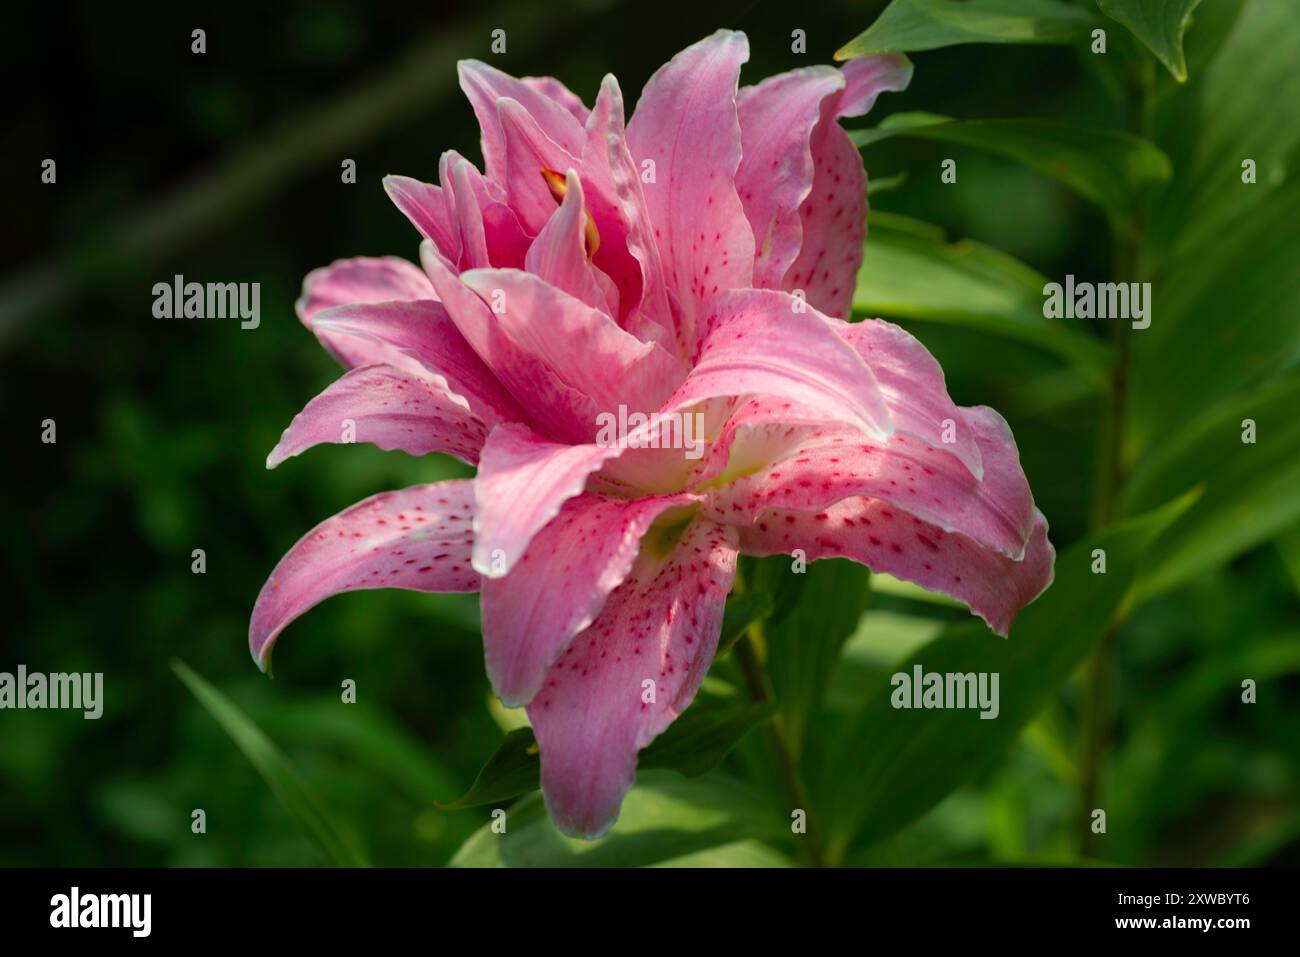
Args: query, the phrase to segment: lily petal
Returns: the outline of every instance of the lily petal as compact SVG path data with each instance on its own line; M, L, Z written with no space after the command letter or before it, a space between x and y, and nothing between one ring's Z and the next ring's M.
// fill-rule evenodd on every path
M985 406L956 411L963 423L978 439L988 468L982 481L975 479L961 463L943 449L898 433L883 443L864 443L860 435L848 429L826 425L802 430L802 440L770 466L715 490L710 499L709 512L720 520L747 524L765 510L778 509L818 512L843 499L869 497L896 506L928 524L965 536L988 550L1019 561L1033 533L1037 514L1010 430L1000 415Z
M450 190L409 177L389 174L383 180L384 189L393 202L423 237L432 240L443 255L453 262L460 262L460 228L453 195Z
M312 319L322 310L346 304L434 298L433 288L428 278L417 266L397 257L358 257L339 260L310 272L304 279L302 292L295 305L300 320L310 327ZM346 368L385 362L401 366L406 364L391 351L376 343L356 340L351 337L313 329L322 345Z
M482 298L462 282L461 278L427 239L421 246L421 260L452 320L468 344L510 393L536 429L549 438L576 443L589 442L594 434L594 425L601 410L590 397L566 384L540 360L512 341Z
M647 541L628 578L608 597L603 610L590 627L574 638L549 671L542 687L527 708L541 751L541 784L548 812L559 829L570 835L593 838L605 833L616 819L623 798L634 782L637 753L669 726L693 699L717 649L726 597L734 576L737 552L733 532L697 517L683 533L679 543L666 554Z
M492 430L481 454L478 473L474 480L475 512L473 567L486 577L503 578L520 559L533 537L557 515L565 502L583 491L588 477L606 460L622 453L620 448L550 442L521 425L505 424Z
M822 101L844 89L845 81L840 71L823 65L784 72L739 91L737 101L743 148L742 160L736 176L736 186L756 241L754 287L777 288L800 252L803 231L800 208L812 189L815 169L811 145L812 131L822 117Z
M521 266L530 240L508 204L505 190L482 176L474 165L454 151L446 151L439 161L439 187L401 176L388 176L383 183L389 196L423 236L433 242L443 256L463 269L491 266L515 268Z
M821 118L812 133L810 146L815 168L812 190L800 207L802 242L799 255L785 276L783 289L804 289L808 301L831 316L845 317L850 311L855 278L862 261L867 212L866 175L858 149L835 120L860 115L868 111L881 91L905 89L911 79L911 63L899 53L853 60L844 66L845 90L822 101Z
M998 635L1006 636L1017 613L1051 585L1055 552L1047 537L1047 524L1041 513L1036 513L1035 526L1022 560L1018 562L983 547L970 538L932 526L886 502L868 498L845 499L816 514L776 509L763 511L754 525L739 530L742 551L756 555L787 554L802 548L808 561L828 557L847 557L877 571L911 581L924 588L946 594L963 603Z
M663 262L666 282L677 311L677 337L682 356L691 357L696 354L708 301L720 290L750 287L753 275L754 239L734 184L741 157L741 137L736 105L739 70L748 57L748 42L743 33L721 30L672 57L647 83L626 132L631 154L640 164L653 163L654 181L645 184L645 197Z
M497 102L506 97L517 101L536 122L546 137L574 156L581 151L583 139L582 124L569 109L536 88L536 84L518 79L479 61L467 60L457 64L461 88L469 99L480 124L485 169L489 179L501 184L508 183L505 136L498 117Z
M415 362L415 370L443 388L464 399L469 410L489 425L501 421L520 421L524 416L518 405L466 342L441 303L429 299L408 302L362 303L335 307L316 314L311 327L336 338L346 337L354 341L365 341L383 349L388 355L397 354ZM404 369L411 369L410 361L399 365Z
M249 635L250 651L261 670L269 670L272 651L278 636L290 622L326 598L347 591L377 588L396 588L429 592L473 592L479 589L479 577L470 566L473 489L470 480L455 480L382 493L365 500L321 523L296 543L276 566L257 598L251 617Z
M311 401L296 415L266 460L269 469L317 444L367 442L385 450L399 449L417 457L434 451L451 453L473 465L487 436L488 427L467 408L466 401L431 381L391 366L375 365L350 370Z
M561 147L549 138L533 116L516 100L505 98L497 102L499 125L503 132L508 176L506 183L508 201L526 231L532 235L538 234L555 212L556 202L543 174L543 170L565 171L580 164L575 154Z
M534 536L518 563L504 578L485 578L481 595L482 623L487 670L495 692L509 708L528 703L539 689L546 672L572 637L590 624L604 605L607 597L628 575L648 528L668 510L697 500L693 496L681 495L625 500L583 493L566 501L559 514Z
M525 260L525 270L550 285L572 296L592 308L611 316L618 315L618 291L611 279L594 266L588 256L585 226L587 219L583 190L579 178L573 170L569 170L566 179L566 190L562 202L530 247Z
M636 412L656 410L685 376L685 368L675 357L656 344L643 342L622 328L606 313L592 308L529 273L517 270L472 270L460 276L463 283L487 301L499 301L502 307L495 317L500 327L521 350L541 361L562 382L592 399L600 410L616 414L621 403ZM597 422L589 423L589 437L596 435Z
M706 335L695 366L675 394L666 403L663 411L678 410L710 398L751 394L785 399L819 411L830 418L855 425L871 436L885 437L893 432L889 412L871 369L838 334L829 319L789 294L767 290L740 290L715 296L710 305Z
M949 396L942 368L920 341L898 326L878 319L870 319L855 323L835 322L834 326L845 341L850 343L871 368L889 409L896 431L916 438L928 444L940 446L960 460L977 480L983 476L984 468L981 457L981 445L973 427L969 425Z
M672 316L660 258L638 168L628 148L624 123L624 100L615 77L606 75L586 127L587 140L582 157L582 177L590 187L587 198L588 208L604 241L593 260L615 283L619 289L620 311L615 317L638 338L675 349Z
M557 78L546 76L541 77L520 77L520 82L557 103L569 112L580 123L585 123L590 113L579 96L574 93Z

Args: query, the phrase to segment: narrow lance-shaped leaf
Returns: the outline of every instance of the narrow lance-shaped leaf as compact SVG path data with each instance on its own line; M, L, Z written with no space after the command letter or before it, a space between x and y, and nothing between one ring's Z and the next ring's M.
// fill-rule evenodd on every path
M726 697L702 693L689 709L639 755L638 772L657 769L673 770L689 776L701 775L717 766L745 735L772 715L775 708ZM469 791L458 799L438 806L446 811L503 802L538 789L540 781L540 755L532 729L528 727L511 731L479 773Z
M1202 0L1098 0L1101 11L1113 19L1125 25L1146 47L1152 51L1179 83L1187 81L1187 71L1183 48L1183 35L1192 20L1192 13Z
M1204 492L1194 505L1160 537L1140 581L1139 597L1146 599L1271 539L1300 520L1300 416L1300 374L1295 374L1235 396L1205 416L1193 421L1165 448L1156 449L1150 469L1140 466L1123 501L1131 511L1166 499L1191 487L1203 484Z
M1135 231L1134 212L1144 191L1171 178L1169 159L1152 143L1121 131L1046 120L1014 118L1008 119L955 120L932 113L894 113L875 128L852 132L851 137L860 148L893 136L909 136L969 146L1005 156L1055 180L1101 206L1118 226L1130 234Z
M927 673L998 676L997 717L982 720L978 708L898 709L893 706L894 681L888 674L864 692L865 703L830 750L817 778L834 852L843 853L852 842L865 844L890 835L925 812L959 785L989 766L1063 685L1106 630L1148 554L1151 541L1189 505L1187 499L1105 531L1076 545L1057 560L1055 583L1019 616L1008 639L1000 641L978 626L957 626L899 664L897 671L911 677L917 665ZM1096 573L1096 551L1105 552L1105 573Z
M489 823L471 836L452 859L451 865L471 867L528 866L630 867L646 866L746 840L774 841L789 830L758 798L742 786L720 775L688 779L662 770L641 775L636 786L626 797L617 823L603 840L592 842L562 836L547 819L541 794L533 794L506 810L506 831L498 834Z
M840 60L883 53L927 50L968 43L1066 44L1084 36L1097 21L1087 11L1058 0L894 0L868 29L836 52L835 59Z
M999 251L969 240L947 243L939 227L876 211L864 249L864 259L857 278L852 309L856 315L931 321L968 327L1029 343L1063 358L1078 368L1095 387L1103 385L1109 349L1085 333L1043 315L1045 276Z
M796 606L792 612L769 626L766 632L769 672L782 715L787 741L796 752L801 751L807 727L819 708L831 675L844 644L854 632L869 601L870 573L864 566L845 559L825 559L811 563L802 574L806 578ZM785 574L793 576L788 558L781 556L774 560L785 566Z
M179 660L173 660L170 667L241 750L286 808L321 849L327 859L340 866L370 866L366 856L354 836L331 817L317 794L302 778L298 771L275 745L239 708L217 689Z

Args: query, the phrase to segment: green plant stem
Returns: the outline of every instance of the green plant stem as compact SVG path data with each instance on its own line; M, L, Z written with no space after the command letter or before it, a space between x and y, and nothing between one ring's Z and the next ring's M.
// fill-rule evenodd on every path
M1116 648L1123 621L1121 617L1112 622L1086 667L1082 726L1083 753L1080 765L1081 854L1094 858L1101 853L1103 835L1093 832L1092 812L1098 807L1102 770L1112 722L1113 690ZM1111 524L1117 516L1117 501L1127 473L1125 458L1125 429L1131 365L1131 329L1127 320L1113 320L1110 331L1114 346L1114 356L1099 444L1097 471L1091 525L1094 532ZM1145 208L1141 205L1136 211L1134 232L1117 235L1113 278L1119 282L1141 282L1145 276L1141 253L1145 229ZM1137 137L1145 137L1149 94L1154 77L1150 58L1143 58L1125 85L1126 128Z
M791 810L800 809L805 813L806 830L802 844L808 864L820 867L828 865L825 847L815 820L797 759L786 738L784 726L778 715L763 724L761 732L786 802ZM767 704L774 700L761 656L761 649L766 648L762 621L757 621L749 626L733 647L733 654L741 673L747 693L756 704ZM734 587L737 594L744 594L745 584L738 568Z

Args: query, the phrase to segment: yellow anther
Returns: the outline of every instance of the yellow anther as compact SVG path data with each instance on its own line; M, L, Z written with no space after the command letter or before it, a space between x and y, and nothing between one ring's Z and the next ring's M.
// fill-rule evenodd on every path
M558 203L563 201L567 193L567 184L565 175L548 168L541 168L541 173L551 193ZM599 233L592 217L586 212L584 207L583 213L584 219L584 244L586 255L589 260L594 257L599 248L600 242Z

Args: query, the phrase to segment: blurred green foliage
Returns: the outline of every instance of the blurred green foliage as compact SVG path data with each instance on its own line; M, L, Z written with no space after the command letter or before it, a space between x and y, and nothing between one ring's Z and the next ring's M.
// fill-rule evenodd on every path
M1185 32L1185 86L1093 4L1036 1L1025 8L1065 24L1063 45L946 45L964 39L921 38L912 88L883 98L863 128L894 112L1069 125L1069 148L1089 152L1083 129L1130 129L1123 89L1146 83L1143 132L1170 160L1172 177L1145 197L1140 266L1156 285L1153 328L1134 336L1115 515L1140 515L1199 488L1143 553L1115 559L1102 596L1063 576L1088 552L1094 525L1098 444L1113 348L1101 323L1050 324L1035 293L1045 278L1107 279L1121 254L1106 211L1036 167L961 137L863 136L873 181L909 174L878 194L857 306L906 323L941 360L958 403L993 405L1007 416L1062 561L1058 585L1002 645L950 603L877 579L860 623L837 621L831 595L854 575L828 567L768 623L773 682L787 721L798 727L814 812L828 812L833 855L846 864L1079 862L1087 681L1075 672L1115 607L1122 607L1098 795L1110 826L1097 857L1122 864L1295 864L1300 850L1300 439L1294 419L1300 316L1292 290L1300 243L1296 165L1300 147L1296 9L1274 0L1206 0ZM0 569L7 597L0 670L104 671L106 708L98 722L74 712L0 711L0 865L314 865L329 859L168 665L181 658L283 753L300 784L377 864L785 864L804 857L762 733L748 733L717 771L690 778L659 769L643 775L613 836L593 845L558 838L533 793L513 813L509 842L483 830L491 808L438 809L464 793L519 718L490 703L474 597L365 592L334 598L296 624L277 652L275 681L258 674L245 647L248 610L273 562L313 523L376 491L469 473L454 461L326 445L267 474L262 463L285 424L337 371L292 313L300 279L310 268L350 255L415 255L416 236L379 187L389 171L431 179L442 149L478 155L471 110L450 94L433 109L356 145L357 185L340 184L338 161L311 165L245 214L203 228L190 244L89 272L93 279L21 324L0 316L0 385L9 432ZM295 2L268 8L146 6L126 20L103 5L82 5L74 22L20 9L0 41L7 71L30 79L56 58L60 82L27 81L0 160L7 189L6 281L113 256L112 230L153 207L161 195L387 67L413 39L468 22L511 28L512 12L421 5ZM747 30L754 50L746 79L824 60L872 23L885 3L784 5L765 1L710 6L589 2L556 10L570 21L536 50L500 64L516 74L555 74L590 100L603 73L615 71L629 97L670 54L722 25ZM1003 669L1006 720L910 731L879 700L899 662L951 656ZM151 286L172 277L261 282L262 325L152 319ZM724 697L743 685L733 654L717 662L705 689ZM1076 23L1108 25L1109 53L1093 56ZM39 162L58 158L58 185L40 185ZM1258 445L1241 445L1239 421L1259 419ZM488 58L488 30L455 55ZM189 54L194 27L208 29L208 55ZM807 30L808 55L790 53L792 29ZM1258 161L1258 183L1240 183L1242 158ZM957 158L958 182L940 182L939 162ZM1154 23L1142 42L1168 44L1171 30ZM39 443L42 420L56 420L58 444ZM1258 704L1240 703L1244 678L1258 682ZM194 548L206 550L207 574L191 574ZM206 811L207 834L190 832L193 809ZM356 681L357 704L340 703L344 680ZM803 630L814 656L793 655ZM892 22L917 23L901 1Z

